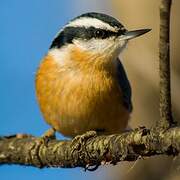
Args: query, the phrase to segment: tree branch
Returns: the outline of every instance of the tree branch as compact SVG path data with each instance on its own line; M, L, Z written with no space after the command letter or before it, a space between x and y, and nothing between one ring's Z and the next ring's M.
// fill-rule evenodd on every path
M172 117L171 107L170 80L170 40L169 36L170 32L170 13L172 0L163 0L161 1L160 10L160 33L159 52L159 64L160 84L160 119L157 123L157 129L166 129L170 127L171 125L175 124Z
M48 142L43 141L42 138L38 138L30 136L26 136L18 137L14 136L8 137L4 137L0 138L0 164L18 164L29 165L42 168L43 167L67 167L71 168L75 167L79 167L98 166L103 163L108 163L115 164L121 161L133 161L141 157L149 157L153 155L158 155L162 154L171 155L177 155L180 151L180 128L176 127L177 128L172 128L166 131L159 132L159 135L153 133L158 133L144 128L137 129L133 131L122 134L117 135L101 136L94 137L82 140L81 138L76 138L71 141L63 141L51 140Z

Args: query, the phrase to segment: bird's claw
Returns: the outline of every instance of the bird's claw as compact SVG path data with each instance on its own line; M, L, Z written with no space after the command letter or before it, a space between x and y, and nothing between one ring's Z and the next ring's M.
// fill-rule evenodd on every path
M76 150L81 151L83 146L84 144L85 146L86 141L91 138L96 137L97 135L96 131L87 131L87 132L81 135L77 135L72 141L72 153Z
M43 144L47 145L50 140L55 139L56 139L55 132L56 132L54 128L51 128L49 129L40 137Z

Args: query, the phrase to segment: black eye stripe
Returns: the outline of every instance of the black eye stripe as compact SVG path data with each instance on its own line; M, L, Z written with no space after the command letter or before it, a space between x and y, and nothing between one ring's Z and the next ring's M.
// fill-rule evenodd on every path
M87 33L91 33L91 38L96 38L103 39L113 36L117 36L119 35L115 32L111 31L98 28L90 27L88 28L87 29Z
M73 39L78 39L89 40L94 38L99 39L104 39L106 38L119 36L123 34L127 30L121 29L117 32L115 32L108 30L93 27L87 27L89 28L83 27L67 27L62 31L61 31L59 35L55 38L50 47L50 49L55 47L59 48L66 44L74 42L73 41Z

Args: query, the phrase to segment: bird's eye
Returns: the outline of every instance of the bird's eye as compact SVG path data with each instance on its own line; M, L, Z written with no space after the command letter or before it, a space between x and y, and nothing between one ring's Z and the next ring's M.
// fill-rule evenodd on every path
M102 30L96 30L95 33L95 37L101 38L105 38L105 32Z

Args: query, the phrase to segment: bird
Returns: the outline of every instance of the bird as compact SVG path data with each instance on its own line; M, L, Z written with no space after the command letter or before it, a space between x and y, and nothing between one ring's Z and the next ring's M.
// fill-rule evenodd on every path
M129 41L134 38L144 34L150 31L150 29L143 29L128 31L118 20L111 16L101 13L93 12L89 12L80 15L69 21L57 34L52 42L48 51L42 60L37 70L35 81L35 86L37 99L40 109L45 120L52 128L53 130L58 132L67 137L73 138L78 135L83 134L89 131L94 131L102 135L118 133L125 131L128 125L132 110L132 92L130 82L128 79L125 69L119 57L119 56L126 47Z

